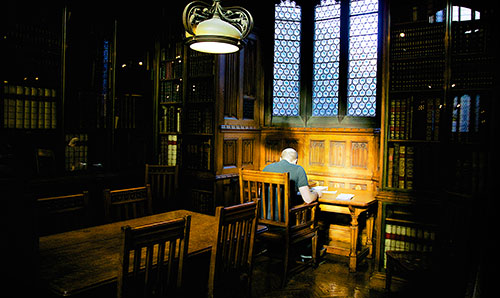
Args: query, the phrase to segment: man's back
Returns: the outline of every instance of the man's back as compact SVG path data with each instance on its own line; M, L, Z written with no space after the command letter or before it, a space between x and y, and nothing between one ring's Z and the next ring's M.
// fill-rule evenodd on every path
M282 159L281 161L270 164L266 166L263 170L265 172L271 172L282 173L286 172L290 173L290 180L291 188L293 195L294 201L292 202L294 205L303 203L302 199L297 194L300 187L308 185L308 181L306 173L302 166L290 163L286 160Z

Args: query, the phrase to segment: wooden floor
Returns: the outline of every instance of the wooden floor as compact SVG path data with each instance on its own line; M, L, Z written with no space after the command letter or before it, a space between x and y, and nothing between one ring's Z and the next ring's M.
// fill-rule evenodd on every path
M252 297L267 298L277 297L286 298L326 297L347 298L450 298L458 297L463 298L481 297L481 295L474 295L472 287L465 287L465 292L457 289L463 289L458 280L446 278L450 274L438 275L424 283L420 283L416 286L394 277L390 293L384 292L385 280L383 274L374 274L373 259L365 259L358 266L358 272L350 273L348 267L348 259L344 257L325 254L316 268L308 267L290 277L285 287L281 289L280 282L281 262L275 258L270 258L266 255L260 255L256 257L254 265L252 289Z
M278 274L281 268L281 264L278 259L270 258L266 255L261 255L256 257L254 266L252 292L252 297L262 297L266 298L277 297L293 298L304 297L354 297L359 298L372 297L376 298L381 297L387 297L384 292L380 290L370 289L370 277L373 271L373 266L371 260L364 261L360 264L359 269L356 273L349 273L347 258L327 254L322 257L319 265L315 268L311 267L307 267L291 276L288 281L285 288L280 287L281 278ZM390 297L399 297L393 295Z

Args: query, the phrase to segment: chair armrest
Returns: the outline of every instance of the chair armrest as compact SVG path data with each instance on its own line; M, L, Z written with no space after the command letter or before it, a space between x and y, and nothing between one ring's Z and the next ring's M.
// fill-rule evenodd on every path
M317 207L318 206L318 202L315 202L311 203L308 204L306 203L299 205L297 205L293 207L290 209L290 213L295 213L303 211L308 209L312 209Z

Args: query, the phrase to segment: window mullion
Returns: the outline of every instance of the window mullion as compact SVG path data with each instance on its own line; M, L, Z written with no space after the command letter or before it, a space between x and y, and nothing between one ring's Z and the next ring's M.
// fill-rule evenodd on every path
M340 43L339 66L339 117L342 118L347 115L347 110L348 78L349 50L349 23L350 19L349 0L341 0L340 15Z

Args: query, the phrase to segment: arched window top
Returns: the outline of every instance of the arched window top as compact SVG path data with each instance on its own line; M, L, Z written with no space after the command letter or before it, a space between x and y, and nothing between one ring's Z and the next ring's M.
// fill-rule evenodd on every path
M283 0L280 3L275 5L275 20L296 21L301 21L301 10L300 6L296 5L295 1Z
M459 6L453 6L452 9L452 21L455 22L469 21L474 20L478 20L481 18L481 14L479 11L471 9L471 8ZM445 15L444 10L441 10L435 13L435 21L439 23L440 22L444 22L444 19ZM434 20L430 18L429 21L431 22Z

